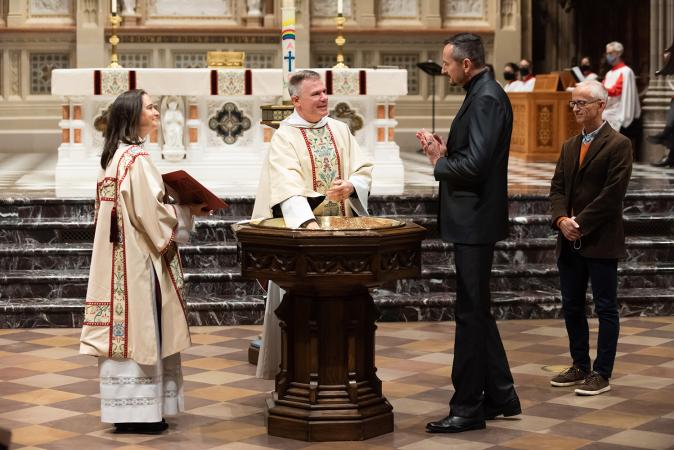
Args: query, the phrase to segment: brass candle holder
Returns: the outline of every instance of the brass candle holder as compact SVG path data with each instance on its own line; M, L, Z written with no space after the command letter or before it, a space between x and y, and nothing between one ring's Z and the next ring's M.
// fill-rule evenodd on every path
M335 19L336 25L337 25L338 35L335 39L335 42L338 47L338 53L336 58L337 64L333 66L333 69L344 69L348 68L344 61L343 47L346 41L346 40L342 33L346 19L340 12Z
M111 44L111 57L110 61L109 68L121 68L122 66L118 63L117 46L120 41L116 33L118 28L122 21L122 17L116 14L111 14L109 18L112 28L111 35L109 39L109 43Z

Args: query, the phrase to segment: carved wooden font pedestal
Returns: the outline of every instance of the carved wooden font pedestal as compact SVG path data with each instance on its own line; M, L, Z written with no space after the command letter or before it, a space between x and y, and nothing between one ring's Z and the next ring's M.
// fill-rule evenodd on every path
M375 364L375 336L377 312L368 288L394 279L419 277L420 273L420 245L426 230L412 223L397 228L361 231L311 231L284 229L268 229L246 225L237 228L237 237L241 254L242 274L247 277L271 279L287 291L276 313L282 324L282 360L274 394L267 402L268 434L307 441L363 440L393 431L393 408L383 395Z

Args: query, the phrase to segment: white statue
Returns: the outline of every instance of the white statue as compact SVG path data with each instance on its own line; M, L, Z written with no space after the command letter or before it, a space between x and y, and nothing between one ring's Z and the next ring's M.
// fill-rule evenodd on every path
M248 17L258 17L262 16L261 7L261 0L247 0L247 13Z
M168 107L164 112L162 119L162 127L164 139L164 145L162 151L163 156L170 160L175 160L182 159L185 154L183 139L184 117L178 106L178 100L175 98L170 98L167 102Z
M122 16L131 16L135 14L136 1L134 0L122 0L123 5L123 9Z

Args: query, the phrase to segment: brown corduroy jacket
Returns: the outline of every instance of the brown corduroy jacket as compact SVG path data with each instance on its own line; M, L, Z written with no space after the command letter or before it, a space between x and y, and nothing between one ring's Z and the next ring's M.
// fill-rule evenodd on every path
M591 144L580 167L579 158L582 137L581 133L564 142L551 185L550 198L552 205L552 227L558 230L557 221L564 216L570 217L575 216L575 221L579 224L582 235L579 252L584 257L617 259L625 257L625 244L623 220L623 202L631 175L633 154L630 140L612 129L606 122ZM557 255L559 256L562 244L567 242L560 230L557 242Z

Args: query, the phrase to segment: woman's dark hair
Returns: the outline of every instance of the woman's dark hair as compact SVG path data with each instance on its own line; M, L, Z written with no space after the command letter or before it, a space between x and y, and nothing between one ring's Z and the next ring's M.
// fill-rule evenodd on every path
M141 145L142 139L139 135L139 127L143 104L142 96L147 93L141 89L133 89L125 92L118 96L108 110L107 119L107 123L104 135L105 140L101 157L101 167L105 169L113 157L118 147L120 142L131 145Z
M517 64L513 62L510 62L505 64L505 66L507 66L511 68L514 73L517 73L519 70L519 68Z

